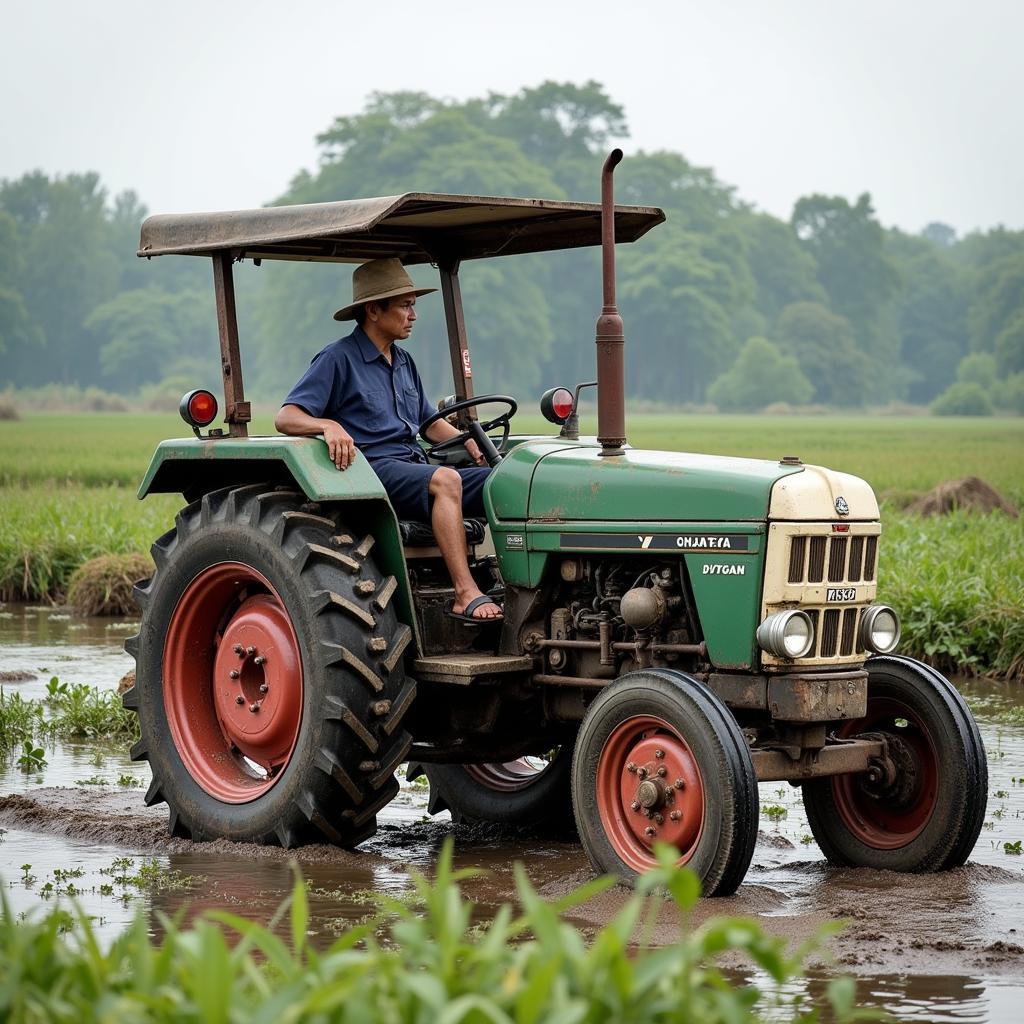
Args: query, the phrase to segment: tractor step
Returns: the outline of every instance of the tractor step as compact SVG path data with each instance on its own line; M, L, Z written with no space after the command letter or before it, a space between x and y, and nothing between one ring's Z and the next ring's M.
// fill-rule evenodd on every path
M413 663L413 674L421 681L468 686L478 679L510 674L531 673L535 670L533 659L529 657L509 655L491 655L475 653L437 655L415 659Z

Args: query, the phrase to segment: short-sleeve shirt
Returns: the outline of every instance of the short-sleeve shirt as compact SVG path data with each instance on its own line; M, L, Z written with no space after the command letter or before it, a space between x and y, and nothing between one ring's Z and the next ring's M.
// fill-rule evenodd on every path
M283 404L295 404L314 417L334 419L351 435L358 449L368 458L422 456L416 440L419 425L435 411L425 397L422 383L411 356L396 345L391 345L391 364L358 325L351 334L327 346L314 357L308 369L286 397Z

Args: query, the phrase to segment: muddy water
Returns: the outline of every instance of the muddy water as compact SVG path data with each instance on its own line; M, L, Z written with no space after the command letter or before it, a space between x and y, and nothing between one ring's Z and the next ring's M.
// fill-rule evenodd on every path
M0 870L8 900L18 912L66 901L69 884L104 936L114 935L141 909L157 927L155 911L192 913L207 907L223 908L267 922L291 888L293 858L310 886L311 929L321 942L371 911L373 892L402 897L411 892L411 870L429 873L445 836L456 839L456 866L485 868L486 875L464 883L465 891L487 911L514 896L513 861L526 863L535 886L547 897L559 896L592 876L587 860L575 843L525 838L482 827L453 826L447 815L425 816L425 789L404 783L399 798L381 814L378 834L355 853L317 845L293 852L223 843L199 845L166 837L166 808L144 808L141 797L149 772L120 753L92 745L60 745L47 751L47 768L27 775L10 762L0 768ZM901 1019L926 1021L1019 1021L1024 990L1024 857L1006 853L1003 845L1024 838L1024 694L1019 687L963 680L962 687L975 709L989 755L991 782L985 826L968 866L942 875L912 876L828 867L810 838L798 791L782 784L761 785L762 831L750 872L736 896L702 903L693 916L698 921L713 913L754 915L769 929L797 941L810 936L821 923L840 917L851 923L831 947L837 965L857 976L860 1002L890 1009ZM21 673L25 681L1 683L5 691L40 698L50 677L112 688L133 663L119 648L132 625L68 617L63 610L0 607L0 673ZM616 889L575 912L582 928L597 929L622 905L627 893ZM656 939L671 942L681 924L666 913ZM807 983L812 994L824 986L830 966L814 969Z

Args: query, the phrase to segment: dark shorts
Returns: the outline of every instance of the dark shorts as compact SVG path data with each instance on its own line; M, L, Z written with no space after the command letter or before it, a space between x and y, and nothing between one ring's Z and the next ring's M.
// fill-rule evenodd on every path
M429 493L429 484L434 472L441 467L423 462L393 458L379 458L370 460L372 467L381 481L399 518L430 523L432 498ZM485 517L482 493L484 484L491 471L490 467L475 466L456 469L462 479L462 504L464 517Z

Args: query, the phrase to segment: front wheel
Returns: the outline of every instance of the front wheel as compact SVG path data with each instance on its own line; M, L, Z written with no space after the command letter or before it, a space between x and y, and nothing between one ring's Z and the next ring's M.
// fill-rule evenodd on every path
M954 686L934 669L907 657L888 656L869 659L867 716L843 724L837 735L844 739L866 734L885 742L885 755L869 774L837 776L803 783L803 798L811 831L827 859L837 865L914 872L938 871L961 866L973 850L983 824L988 788L987 762L981 737L968 707Z
M592 703L578 733L572 771L573 804L581 841L594 867L628 881L657 864L653 849L655 842L667 842L679 850L679 863L690 867L700 877L705 895L729 895L737 889L749 866L758 832L758 795L756 774L742 731L725 705L699 681L674 670L652 669L630 673L605 688Z

